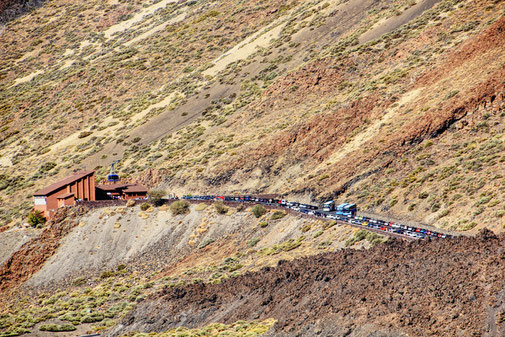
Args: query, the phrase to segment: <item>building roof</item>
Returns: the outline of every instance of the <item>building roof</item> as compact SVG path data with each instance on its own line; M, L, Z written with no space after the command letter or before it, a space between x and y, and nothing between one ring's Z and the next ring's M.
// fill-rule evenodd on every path
M100 189L106 192L114 192L133 193L147 193L148 190L144 186L136 184L105 184L103 185L96 185L96 188Z
M67 193L57 197L57 199L66 199L72 197L74 197L75 196L73 192L69 193Z
M129 186L131 184L104 184L102 185L96 185L96 188L100 189L104 191L114 191L121 190Z
M45 196L49 195L58 190L78 180L90 175L94 174L94 170L87 170L85 171L80 171L73 174L73 175L69 176L62 180L52 184L40 190L33 194L35 196Z
M144 186L135 184L136 185L127 186L129 187L122 191L125 193L146 193L149 191Z

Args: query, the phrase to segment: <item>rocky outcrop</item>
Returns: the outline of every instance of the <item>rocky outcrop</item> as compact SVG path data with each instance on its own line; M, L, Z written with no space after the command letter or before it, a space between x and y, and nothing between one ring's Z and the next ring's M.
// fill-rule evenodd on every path
M460 237L452 240L421 241L413 243L393 241L375 247L367 251L346 250L292 261L280 261L276 268L266 268L256 273L249 273L216 285L201 284L178 288L168 288L141 303L122 320L122 325L111 335L118 336L127 331L162 331L175 326L197 327L212 322L233 322L239 320L274 318L278 320L270 336L322 334L339 336L362 335L364 326L369 326L368 331L389 331L388 335L435 336L453 336L456 330L463 336L496 336L505 334L505 322L499 318L505 314L505 303L499 295L505 288L503 277L505 258L502 252L505 236L496 237L491 231L484 230L475 238Z
M42 0L2 0L0 3L0 25L1 25L15 18L42 5L46 1Z

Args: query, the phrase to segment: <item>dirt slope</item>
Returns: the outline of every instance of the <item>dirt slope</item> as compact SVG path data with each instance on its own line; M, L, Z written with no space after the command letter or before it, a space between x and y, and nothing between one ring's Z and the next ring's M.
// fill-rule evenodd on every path
M30 240L36 237L40 234L40 231L35 229L18 229L16 228L0 233L0 265L7 259L15 252L25 243Z
M407 335L424 336L454 336L455 330L462 336L499 336L505 334L505 305L503 272L505 261L502 250L505 243L505 236L498 237L488 231L483 231L478 237L410 243L396 241L377 246L367 251L344 251L290 261L280 261L276 268L267 268L255 273L249 273L217 285L193 285L182 288L167 289L139 304L122 322L122 326L110 335L117 336L127 331L162 331L168 328L181 325L195 327L211 322L231 322L272 317L278 320L270 336L301 335L318 334L344 336L367 324L379 331L386 329ZM314 325L319 326L319 333L315 333ZM320 326L321 319L327 323ZM337 331L343 326L345 331Z
M168 269L164 273L202 265L215 263L240 251L247 251L246 241L261 235L255 244L255 250L273 246L301 236L303 226L309 224L308 237L305 241L306 248L324 241L331 240L324 249L338 249L346 243L339 236L346 238L354 232L344 226L337 226L331 231L321 231L316 240L309 237L320 229L321 225L316 221L290 215L276 221L267 221L271 213L267 213L264 218L258 220L247 209L227 215L216 214L211 205L204 211L197 211L193 205L189 214L182 216L173 216L170 211L157 208L151 212L142 212L139 208L115 207L94 210L72 221L74 228L65 232L65 235L51 238L57 245L57 249L43 259L43 265L37 262L40 251L34 248L48 243L46 234L30 242L11 258L12 261L3 266L4 273L15 273L20 271L12 270L12 264L30 266L33 275L29 279L23 278L26 286L33 289L58 284L68 284L79 276L98 275L121 264L131 265L131 269L143 272L150 272ZM243 261L255 269L269 257L259 257ZM292 251L295 256L311 255L320 252L314 246L314 250ZM207 241L212 244L206 249L199 249L200 245ZM265 228L257 227L262 221L271 222ZM31 248L29 256L24 254ZM20 262L19 256L24 256Z
M56 213L54 218L38 237L33 238L25 243L7 259L0 265L0 292L14 291L15 289L43 267L46 262L57 250L61 243L61 241L77 224L75 219L83 210L78 208L67 212L67 209L61 209Z

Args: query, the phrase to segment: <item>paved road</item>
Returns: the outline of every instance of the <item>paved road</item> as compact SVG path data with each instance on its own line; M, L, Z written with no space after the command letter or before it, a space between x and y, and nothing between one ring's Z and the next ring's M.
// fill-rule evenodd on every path
M312 218L332 220L337 221L337 223L349 225L357 228L364 229L386 235L410 240L434 238L449 238L454 236L436 231L418 226L406 225L392 221L388 221L381 219L351 214L345 215L337 215L335 211L327 212L319 210L316 206L303 204L281 200L264 199L251 197L235 197L213 196L186 196L182 198L191 201L212 203L217 200L222 200L227 204L234 205L242 203L253 204L261 204L269 208L284 209L294 214L298 214Z

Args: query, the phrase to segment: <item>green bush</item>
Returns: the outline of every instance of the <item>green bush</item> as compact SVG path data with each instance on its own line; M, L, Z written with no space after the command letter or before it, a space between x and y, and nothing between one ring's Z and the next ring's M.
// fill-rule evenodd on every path
M82 131L78 136L78 138L83 138L87 137L93 133L89 131Z
M179 200L174 202L169 206L169 207L173 215L179 215L188 214L190 211L188 202L183 200Z
M214 240L216 239L211 238L207 239L203 241L198 245L198 249L202 249L212 243L216 241Z
M258 218L262 216L267 212L265 208L261 205L257 204L252 209L252 211L256 218Z
M251 248L255 246L256 246L256 244L261 240L258 238L254 238L250 239L247 243L247 246Z
M81 323L90 323L99 322L103 320L104 319L104 315L101 313L92 313L90 314L85 316L81 318Z
M25 334L30 333L30 330L20 327L19 327L14 328L14 329L2 332L0 332L0 337L19 336Z
M225 206L223 202L224 201L215 201L213 205L215 209L218 214L226 214L228 211L228 207Z
M419 192L418 198L421 199L426 199L429 195L429 193L427 192L421 192L420 194Z
M305 239L305 236L300 236L298 239L294 240L295 239L290 239L280 244L272 245L274 246L263 248L258 252L262 255L275 255L281 252L285 252L290 251L299 247Z
M158 206L162 204L163 202L163 197L166 196L166 191L162 189L153 189L148 192L149 199L151 200L153 204Z
M65 324L61 325L55 324L47 324L45 325L41 325L39 328L40 331L60 332L67 331L72 331L76 330L76 327L72 324Z
M100 278L103 279L111 277L115 275L115 273L111 271L105 271L101 273Z
M301 230L304 234L305 233L309 231L311 229L311 225L307 224L305 225L301 228Z
M326 230L336 225L337 223L337 221L333 220L330 221L325 224L324 225L324 230Z
M353 245L356 243L365 239L371 244L374 245L378 243L381 243L385 241L385 239L383 236L373 232L371 232L367 230L359 230L355 232L353 237L348 239L344 244L348 247Z
M268 226L268 223L265 221L261 221L263 222L260 222L258 226L262 228L264 228Z
M283 211L276 211L271 215L270 220L277 220L282 218L286 216L286 213Z
M35 210L29 214L28 217L28 223L33 227L37 228L41 228L46 222L46 220L41 211Z
M142 203L144 204L141 204L140 209L143 211L145 211L149 209L150 208L150 204L146 203Z

